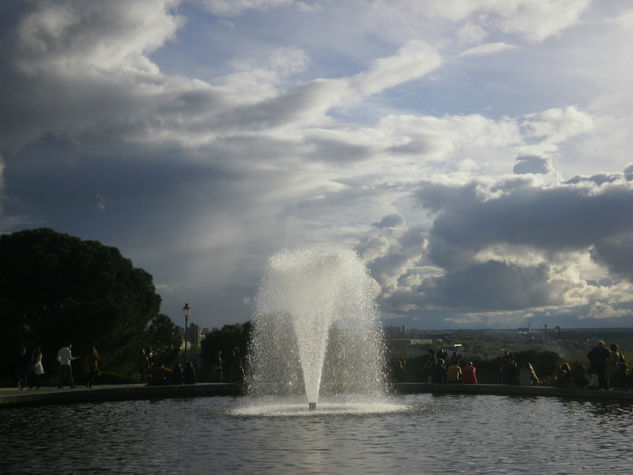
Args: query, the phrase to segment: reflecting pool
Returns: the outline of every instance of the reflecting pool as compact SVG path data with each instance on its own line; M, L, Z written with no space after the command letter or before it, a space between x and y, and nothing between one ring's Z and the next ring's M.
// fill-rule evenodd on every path
M0 472L59 473L250 473L254 472L277 473L574 473L629 473L632 461L633 406L628 403L567 401L554 398L481 395L443 395L419 394L395 397L371 410L345 409L345 402L326 400L320 410L270 408L259 411L251 399L223 397L138 401L6 409L0 410Z

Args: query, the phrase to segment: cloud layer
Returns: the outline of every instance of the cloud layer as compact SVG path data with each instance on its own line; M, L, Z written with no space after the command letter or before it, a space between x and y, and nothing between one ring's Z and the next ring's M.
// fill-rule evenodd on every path
M0 233L41 225L115 245L154 276L164 301L164 311L177 320L184 300L198 308L197 322L209 326L250 319L252 298L269 256L284 248L355 248L373 273L385 319L425 327L522 325L529 320L567 325L630 324L633 257L632 127L630 77L631 11L585 0L508 2L492 0L466 2L356 1L352 2L135 0L100 2L61 0L32 3L9 1L1 5L0 87L11 94L0 94Z

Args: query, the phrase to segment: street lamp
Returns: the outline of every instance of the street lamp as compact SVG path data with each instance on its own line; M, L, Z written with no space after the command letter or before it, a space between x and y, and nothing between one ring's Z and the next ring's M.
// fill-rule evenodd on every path
M189 303L186 303L183 308L183 314L185 318L185 329L184 333L185 353L185 363L189 362L188 361L187 354L187 336L188 318L190 314L191 309L188 304Z

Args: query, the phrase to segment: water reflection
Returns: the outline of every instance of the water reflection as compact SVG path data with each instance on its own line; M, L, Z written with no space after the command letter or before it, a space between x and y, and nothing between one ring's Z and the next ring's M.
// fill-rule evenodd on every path
M125 402L1 410L0 422L0 473L8 472L217 473L235 472L376 473L406 472L425 473L467 472L476 473L597 473L606 470L627 473L630 463L629 449L633 428L633 412L630 404L567 401L554 398L480 395L446 395L439 397L428 394L396 398L395 404L403 409L381 413L350 413L266 416L238 415L243 400L228 397Z

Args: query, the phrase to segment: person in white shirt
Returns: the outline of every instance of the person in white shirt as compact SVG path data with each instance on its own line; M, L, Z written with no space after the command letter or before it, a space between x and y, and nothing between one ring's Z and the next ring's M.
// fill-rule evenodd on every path
M41 350L38 346L33 354L32 365L33 383L38 390L41 385L41 377L44 373L44 369L42 363L42 354Z
M71 389L75 387L72 370L71 362L77 358L72 356L71 352L72 344L67 345L59 349L57 356L57 359L60 365L59 371L58 388L62 390L65 381L69 381Z

